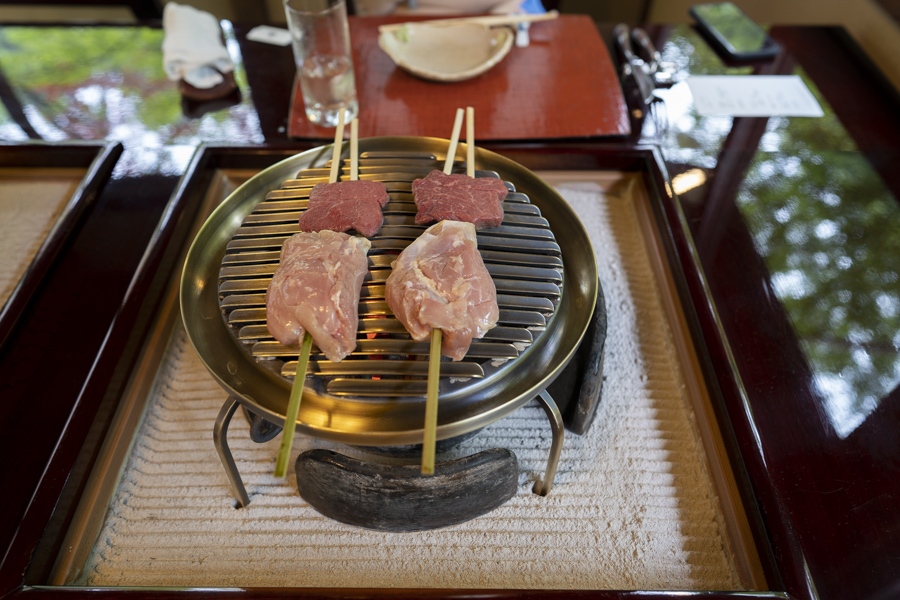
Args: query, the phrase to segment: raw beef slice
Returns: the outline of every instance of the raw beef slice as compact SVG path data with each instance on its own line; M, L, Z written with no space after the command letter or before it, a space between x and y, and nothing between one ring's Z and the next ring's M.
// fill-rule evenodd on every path
M423 224L435 221L451 220L473 223L477 229L499 226L503 219L503 208L502 203L508 192L504 183L498 179L489 177L473 178L463 174L445 174L438 170L434 170L423 179L415 179L411 185L417 209L416 223Z
M301 231L310 232L328 230L341 232L353 229L367 237L372 237L379 231L383 222L382 208L390 201L385 185L380 182L368 180L355 180L318 184L311 190L308 209L301 214L299 221Z

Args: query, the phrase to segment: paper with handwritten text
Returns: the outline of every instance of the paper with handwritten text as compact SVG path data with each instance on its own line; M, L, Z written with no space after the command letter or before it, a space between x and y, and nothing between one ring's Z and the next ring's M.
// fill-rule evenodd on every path
M698 113L704 116L719 115L752 117L783 116L820 117L824 114L821 107L801 78L794 75L752 75L748 76L732 75L721 76L691 76L687 81L693 95L694 105Z

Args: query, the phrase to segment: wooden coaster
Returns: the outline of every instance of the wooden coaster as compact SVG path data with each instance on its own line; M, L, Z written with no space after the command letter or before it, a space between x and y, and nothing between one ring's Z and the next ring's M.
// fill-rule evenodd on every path
M236 83L232 72L224 73L220 73L224 79L222 82L210 88L202 89L196 87L181 79L179 83L181 94L187 98L200 101L211 100L221 98L226 96L236 89Z

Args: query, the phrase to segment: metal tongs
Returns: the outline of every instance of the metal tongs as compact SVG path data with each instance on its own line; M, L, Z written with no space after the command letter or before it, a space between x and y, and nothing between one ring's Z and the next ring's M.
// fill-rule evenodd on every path
M633 78L640 92L645 104L649 104L653 98L653 91L657 86L655 78L661 61L661 56L644 30L637 28L631 31L626 24L618 24L613 31L617 46L622 56L622 79ZM634 51L632 44L632 37L638 45L645 60Z
M661 69L662 62L660 53L655 47L649 36L643 29L637 28L630 30L626 24L618 24L614 30L614 37L622 59L622 74L623 82L629 78L633 80L637 87L644 105L648 107L656 127L657 134L661 136L667 128L668 117L664 114L660 115L656 105L663 102L661 97L656 94L657 85L671 85L671 75ZM639 49L640 55L634 51L632 40Z

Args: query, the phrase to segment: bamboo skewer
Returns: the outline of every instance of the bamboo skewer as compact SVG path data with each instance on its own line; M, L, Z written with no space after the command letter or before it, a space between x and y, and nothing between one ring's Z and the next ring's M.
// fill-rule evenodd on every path
M421 474L430 475L434 473L435 454L441 355L442 331L438 328L433 328L431 333L424 429ZM453 129L443 170L444 174L452 174L455 156L464 115L464 111L461 107L456 113ZM472 146L471 139L474 135L467 126L467 145Z
M459 108L456 113L452 133L448 150L443 169L444 174L451 174L452 172L456 151L461 130L464 113L463 109Z
M292 446L305 380L313 339L309 332L305 329L298 360L296 374L293 382L284 424L281 444L276 462L275 477L284 477L286 473L286 468L291 454ZM337 181L340 170L344 123L346 110L341 110L334 140L334 147L332 155L332 162L329 174L329 184ZM351 133L356 123L355 118L351 127ZM351 156L351 166L355 157ZM351 154L353 151L351 142Z
M309 357L313 340L309 332L305 330L298 361L297 369L292 387L283 430L282 440L276 463L275 472L275 477L284 477L286 473L286 468L290 457L296 422L299 412L301 397L303 392Z
M358 180L359 170L358 145L358 119L354 118L351 122L350 159L351 157L351 172L350 179L354 181Z
M440 375L442 331L438 328L432 328L428 373L424 436L423 442L421 474L432 475L434 470L436 447L436 432Z
M471 178L475 178L474 143L474 108L470 106L466 108L466 142L467 146L466 151L467 176Z
M329 176L329 183L333 183L337 181L340 170L341 162L340 158L342 150L343 134L345 122L345 118L346 108L340 112L339 119L337 126L333 145L332 160Z

